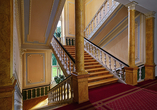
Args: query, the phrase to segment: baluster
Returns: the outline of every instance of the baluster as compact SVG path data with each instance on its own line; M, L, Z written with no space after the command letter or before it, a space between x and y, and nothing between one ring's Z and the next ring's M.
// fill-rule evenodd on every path
M142 67L139 67L139 80L141 80L142 73L141 69L142 71Z
M114 58L114 69L116 75L116 60Z
M102 59L102 51L100 49L100 60L103 64Z
M67 80L67 99L69 99L69 82Z
M66 55L64 51L64 69L66 69Z
M101 8L100 11L100 15L99 13L100 19L101 22Z
M109 11L109 0L107 2L107 11Z
M49 86L47 86L47 91L49 91Z
M95 17L93 20L93 31L95 27Z
M67 70L66 70L69 75L69 71L68 62L68 56L66 60L67 63L66 68L67 66Z
M103 5L103 15L105 18L105 2Z
M123 74L122 68L122 64L120 63L119 62L120 66L120 70L119 75L120 79L122 79L122 72ZM123 76L124 78L124 75Z
M88 37L89 35L89 25L88 27Z
M96 47L94 47L94 55L96 59Z
M58 90L59 88L59 102L61 98L61 89L60 91L61 87L59 86Z
M106 67L107 67L106 62L106 53L104 53L104 62Z
M71 60L69 58L69 74L71 74Z
M56 101L56 88L54 91L54 101Z
M63 82L61 85L61 102L63 99L63 92L62 88L63 86Z
M54 95L55 97L54 93L54 89L52 92L52 100L54 103Z
M61 55L62 56L61 48L59 45L59 55L60 53L59 58L60 62L62 59Z
M92 55L92 44L90 44L90 51Z
M114 4L114 0L112 0L112 7Z
M26 90L26 96L27 98L25 99L28 99L28 90Z
M39 88L39 98L41 95L41 90L42 90L40 86Z
M37 88L35 88L35 97L37 97Z
M43 94L45 97L45 86L44 88Z
M96 57L95 52L95 47L93 47L94 56L96 59L95 55Z
M90 34L92 31L92 22L91 20L90 27Z
M31 89L31 98L33 98L33 89Z
M109 55L109 69L112 70L111 67L111 57Z
M65 86L66 82L64 82L64 101L66 98L66 90Z
M72 91L73 93L72 89L71 78L69 80L70 91L70 95L71 97L70 98L72 99Z
M73 62L73 70L75 73L75 64Z
M85 35L87 38L87 29L85 29Z
M96 27L98 24L98 13L96 16Z
M96 47L97 53L97 58L99 61L99 54L98 53L99 49L97 48Z
M64 58L63 49L60 50L62 50L61 53L62 53L61 56L61 62L63 66L64 63L64 59L63 61Z
M90 52L90 46L88 42L88 52Z

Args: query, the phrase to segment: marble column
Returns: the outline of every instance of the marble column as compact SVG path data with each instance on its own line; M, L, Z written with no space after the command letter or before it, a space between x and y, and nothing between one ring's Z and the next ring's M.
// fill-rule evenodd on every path
M82 103L89 100L88 95L88 74L84 69L84 40L85 34L84 36L85 22L85 5L84 0L75 0L75 53L76 57L75 55L76 72L73 72L72 76L72 80L74 87L73 85L74 93L74 101L80 103Z
M0 0L0 109L3 110L10 110L14 109L14 89L16 82L16 81L13 76L13 0Z
M154 18L155 12L150 12L144 15L146 15L146 56L145 71L145 80L150 79L154 79L155 77L155 70L154 55Z
M132 2L127 5L128 7L128 59L129 67L126 67L125 70L126 72L125 77L126 75L125 79L126 77L126 83L132 85L136 85L137 83L137 73L138 67L136 67L135 62L135 5L138 3L134 2Z

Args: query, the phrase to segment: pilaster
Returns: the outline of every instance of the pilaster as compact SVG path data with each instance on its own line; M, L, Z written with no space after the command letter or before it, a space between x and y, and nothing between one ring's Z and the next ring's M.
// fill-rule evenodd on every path
M1 51L0 56L0 109L3 110L13 110L14 108L14 89L16 82L14 77L13 76L13 0L0 0L0 53Z
M154 79L155 77L155 70L154 55L154 18L155 12L150 12L145 14L146 16L146 56L145 71L145 77L146 81L148 79Z

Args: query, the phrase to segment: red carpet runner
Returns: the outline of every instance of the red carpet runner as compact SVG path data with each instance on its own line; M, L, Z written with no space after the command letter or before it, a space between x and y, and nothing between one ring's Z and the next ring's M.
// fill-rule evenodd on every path
M151 80L149 81L143 82L138 84L136 87L119 83L113 84L106 86L101 87L89 90L89 101L81 104L73 103L63 107L56 109L57 110L157 110L157 80Z

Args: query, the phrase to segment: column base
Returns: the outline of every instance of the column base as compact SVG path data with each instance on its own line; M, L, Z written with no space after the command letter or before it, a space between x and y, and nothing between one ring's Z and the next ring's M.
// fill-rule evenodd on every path
M144 67L145 65L145 80L151 79L155 79L155 65L149 65L145 64Z
M137 73L138 67L133 67L135 68L129 67L124 67L125 69L125 79L127 84L132 85L137 85Z
M70 75L72 75L72 80L74 95L74 102L78 102L79 104L84 102L89 101L88 90L88 80L89 74L77 75L79 73L74 72Z
M16 82L16 79L13 84L13 85L6 86L0 87L0 108L3 110L14 110L14 90Z

